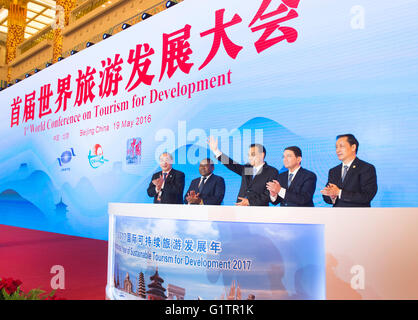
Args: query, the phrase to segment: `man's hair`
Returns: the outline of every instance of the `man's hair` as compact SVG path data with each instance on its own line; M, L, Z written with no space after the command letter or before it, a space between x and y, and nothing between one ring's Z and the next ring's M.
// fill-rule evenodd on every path
M300 148L296 146L290 146L286 148L285 149L285 150L289 150L293 152L294 153L296 157L302 157L302 152Z
M214 167L214 161L213 163L212 159L208 158L205 158L201 160L201 163L204 159L211 167Z
M359 143L358 141L353 134L342 134L337 136L336 139L337 140L341 138L346 137L348 142L350 145L351 147L354 143L356 146L356 154L357 154L359 147Z
M167 152L163 152L160 156L159 158L161 158L161 156L166 155L172 160L173 160L173 157L171 153Z
M256 143L253 144L252 145L251 143L250 148L256 147L257 149L260 153L264 153L264 158L266 155L266 150L264 146L260 144Z

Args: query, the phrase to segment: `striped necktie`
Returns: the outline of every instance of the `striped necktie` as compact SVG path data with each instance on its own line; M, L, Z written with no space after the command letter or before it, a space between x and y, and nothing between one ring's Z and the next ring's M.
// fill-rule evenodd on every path
M288 179L288 186L289 188L291 184L293 179L294 174L292 173L290 173Z
M254 179L257 174L257 170L254 166L253 169L253 173L252 178Z
M348 166L346 165L345 164L343 168L344 170L342 176L342 182L343 182L347 174L348 170Z

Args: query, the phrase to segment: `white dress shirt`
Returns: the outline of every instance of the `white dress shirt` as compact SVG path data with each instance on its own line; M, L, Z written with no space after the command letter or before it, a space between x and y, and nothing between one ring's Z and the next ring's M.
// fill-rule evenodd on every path
M219 149L218 149L214 151L215 157L218 158L219 158L220 155L221 157L222 153Z
M206 179L204 183L205 185L206 183L212 174L211 172L211 174L205 177L206 176L201 176L200 181L198 185L198 189L199 188L201 183L202 183L203 179L206 178Z
M253 167L253 177L254 177L259 173L261 169L264 165L265 163L263 162L262 164L256 167Z

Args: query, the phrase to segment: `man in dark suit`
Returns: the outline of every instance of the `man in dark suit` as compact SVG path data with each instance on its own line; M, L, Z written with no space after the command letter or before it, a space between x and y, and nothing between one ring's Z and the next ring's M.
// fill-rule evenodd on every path
M300 148L296 146L292 146L285 149L283 155L283 164L288 170L279 174L278 180L274 180L267 183L267 189L269 190L271 202L275 205L280 204L282 206L289 206L312 207L314 206L313 201L313 196L315 191L317 178L314 173L301 167L302 156L302 152Z
M208 158L201 160L199 167L199 172L202 176L191 181L191 183L184 200L184 204L217 205L221 205L224 197L225 191L225 183L223 178L214 174L213 175L214 168L214 164L212 160Z
M370 204L377 192L377 180L375 167L368 163L357 158L359 143L352 133L337 136L336 147L336 152L337 156L342 163L339 165L329 170L328 181L327 185L321 192L325 202L331 204L335 207L370 207Z
M148 195L154 198L154 203L177 204L183 204L183 194L185 182L185 176L183 172L176 170L172 168L173 158L170 153L164 152L166 153L161 154L159 159L160 163L161 171L153 174L151 181L147 190Z
M208 141L210 148L215 155L217 159L229 169L242 177L241 184L236 205L241 206L269 206L270 196L266 186L267 182L272 181L278 178L278 170L275 168L268 165L264 160L266 153L265 148L260 144L254 144L250 145L248 156L249 160L247 164L243 165L237 163L221 152L218 148L218 143L217 139L210 137Z

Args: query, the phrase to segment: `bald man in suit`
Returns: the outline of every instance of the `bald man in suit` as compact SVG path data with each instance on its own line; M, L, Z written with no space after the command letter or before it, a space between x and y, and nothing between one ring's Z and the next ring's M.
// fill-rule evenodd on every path
M185 175L183 172L176 170L172 168L173 158L170 153L164 152L166 153L161 154L159 159L160 163L160 166L162 170L153 174L151 181L147 190L148 196L154 198L154 203L177 204L183 204L183 195L185 183Z

